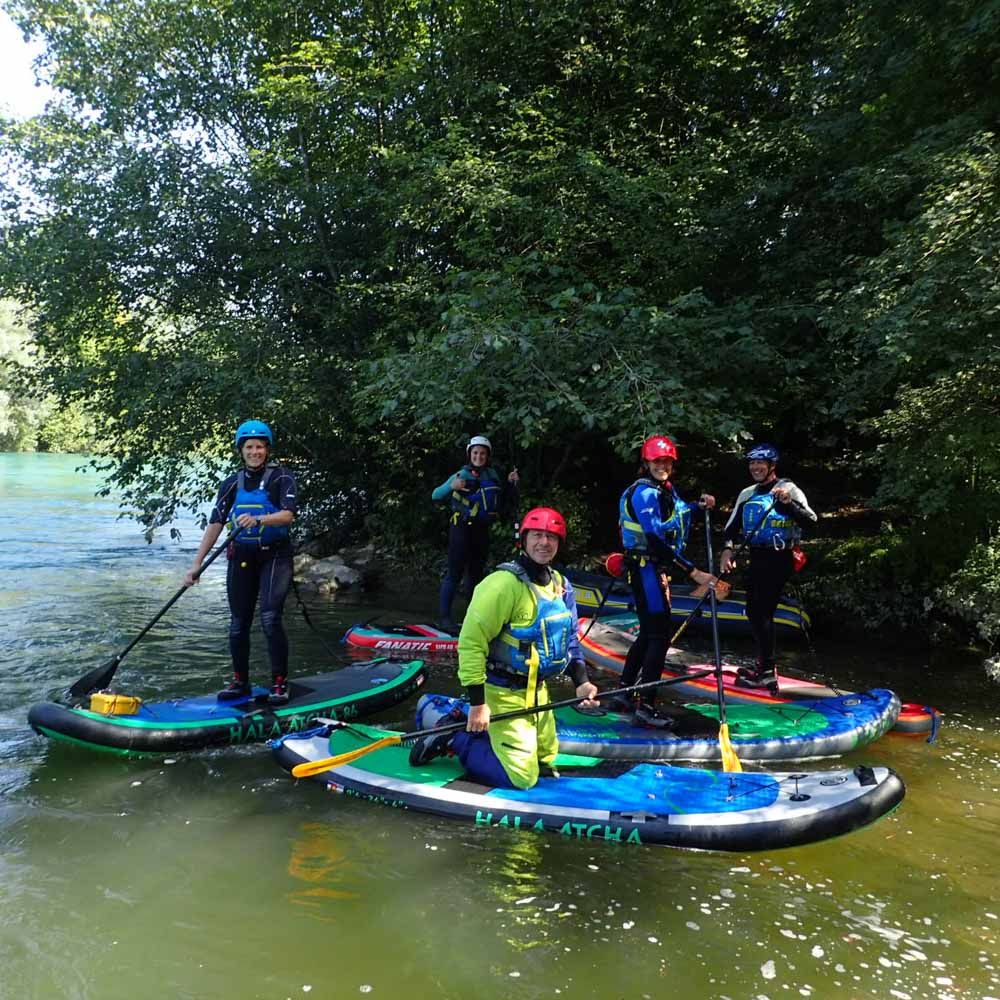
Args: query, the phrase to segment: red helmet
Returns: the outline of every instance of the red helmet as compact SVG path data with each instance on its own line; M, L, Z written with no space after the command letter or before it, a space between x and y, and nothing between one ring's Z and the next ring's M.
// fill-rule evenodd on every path
M660 458L668 458L676 460L678 456L676 446L670 438L660 435L653 435L646 439L642 445L641 454L642 461L650 461Z
M605 560L605 568L609 575L616 578L622 577L625 573L624 554L619 552L615 552L608 555Z
M527 530L540 530L550 532L565 540L567 533L565 520L559 512L551 508L545 507L538 507L532 509L525 514L520 523L520 532L522 536Z

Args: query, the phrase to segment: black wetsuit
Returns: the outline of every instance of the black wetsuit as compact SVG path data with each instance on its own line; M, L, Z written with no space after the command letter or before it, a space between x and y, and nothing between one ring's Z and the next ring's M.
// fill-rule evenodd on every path
M755 544L756 539L752 536L749 540L749 563L746 575L746 611L757 650L759 672L773 671L775 663L775 627L773 618L785 587L793 571L792 546L777 549L772 545ZM816 522L816 515L808 506L793 499L788 502L775 502L775 512L794 521L800 528ZM726 545L731 548L743 538L743 512L745 501L738 504L726 525ZM753 492L757 496L769 493L777 484L792 486L788 481L779 480L757 485Z
M287 537L269 545L231 543L228 554L227 593L231 615L229 640L234 672L245 684L249 676L250 633L255 609L259 600L261 627L265 635L273 678L287 677L288 641L282 622L283 607L292 579L292 547ZM296 485L294 476L281 466L274 468L266 488L269 500L279 510L296 511ZM209 522L223 524L228 520L237 493L237 474L233 474L221 484ZM245 475L245 487L251 490L259 487L264 472L247 469Z

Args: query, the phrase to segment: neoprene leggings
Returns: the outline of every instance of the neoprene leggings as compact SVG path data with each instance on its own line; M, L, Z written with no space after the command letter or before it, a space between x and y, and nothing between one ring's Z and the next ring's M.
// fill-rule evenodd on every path
M781 550L761 546L751 547L749 565L746 582L747 586L746 610L762 669L773 670L775 657L775 630L773 617L785 586L793 570L791 549Z
M448 568L441 585L439 600L439 611L442 619L450 619L453 600L464 574L468 572L470 596L475 587L483 578L489 553L489 525L484 522L475 524L454 524L449 526Z
M670 618L670 603L659 572L651 562L641 566L633 564L628 567L628 581L633 594L639 625L638 634L627 655L621 678L621 686L626 687L638 682L644 683L658 680L662 672L667 651L668 629ZM653 687L641 693L639 698L649 706L655 705L657 693Z
M250 634L255 608L259 598L261 626L265 636L273 677L287 677L288 641L282 622L283 606L292 580L292 554L289 546L260 547L235 545L231 550L227 571L227 592L231 614L229 641L234 673L245 681L249 675Z

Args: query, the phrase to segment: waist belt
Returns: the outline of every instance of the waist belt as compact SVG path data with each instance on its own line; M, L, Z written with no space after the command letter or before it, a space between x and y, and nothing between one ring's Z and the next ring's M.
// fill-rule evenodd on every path
M502 687L515 690L523 690L527 688L529 679L528 675L502 669L493 665L487 665L486 682Z

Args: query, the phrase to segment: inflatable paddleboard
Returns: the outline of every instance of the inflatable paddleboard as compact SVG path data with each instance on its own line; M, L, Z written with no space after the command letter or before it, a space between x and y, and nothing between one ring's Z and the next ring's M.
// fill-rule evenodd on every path
M581 619L579 630L581 648L588 663L610 672L620 674L638 627L636 615L623 615L605 619ZM760 705L839 697L847 693L812 681L778 674L778 696L773 696L767 690L743 688L737 685L737 666L723 663L725 697L728 704ZM935 736L939 722L938 712L931 707L913 703L903 703L892 730L909 735ZM695 662L691 655L671 646L664 665L663 677L682 677L689 672L713 668L711 664ZM683 681L670 688L680 698L716 699L716 682L714 676Z
M900 709L899 700L892 691L880 690L803 702L726 706L731 743L741 761L774 761L837 756L857 750L880 738L892 728ZM572 754L626 760L720 761L722 757L718 740L719 718L718 706L706 703L683 706L660 705L660 710L675 719L673 731L633 727L630 714L620 714L603 707L591 710L570 706L555 710L560 751ZM421 696L416 706L415 730L433 728L467 715L468 703L463 699L428 693Z
M342 795L400 809L410 809L456 820L481 829L549 832L576 840L742 852L805 844L839 836L874 822L900 804L906 792L902 781L892 769L866 766L813 772L733 773L650 763L633 764L567 755L557 758L560 778L543 778L528 791L490 787L469 780L456 757L439 758L419 767L409 766L407 746L384 747L310 779ZM359 749L388 733L360 724L325 728L284 737L272 745L277 762L289 772L295 765Z
M630 589L623 581L608 576L576 570L567 570L566 574L572 582L580 613L602 617L634 612L634 603ZM698 608L697 612L687 628L694 631L706 631L711 629L711 617L709 605L692 596L693 584L670 583L672 623L676 627ZM744 592L732 591L728 597L717 604L720 635L751 636L750 624L746 616L746 600ZM772 620L779 633L794 634L805 634L811 626L809 615L798 602L786 597L779 602Z
M418 653L426 655L445 654L457 655L458 636L431 625L411 624L399 626L379 626L372 623L356 624L348 629L343 639L345 643L354 646L389 653Z
M305 677L289 677L289 702L279 707L268 705L266 688L256 687L248 697L234 701L220 700L213 694L146 704L132 697L103 695L100 701L106 710L43 703L32 706L27 719L36 732L51 739L124 755L155 754L265 741L286 733L306 730L316 717L351 720L359 719L394 706L416 692L426 680L426 670L421 660L404 661L385 659L353 664L333 672ZM118 702L125 704L134 711L120 713Z

